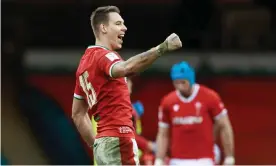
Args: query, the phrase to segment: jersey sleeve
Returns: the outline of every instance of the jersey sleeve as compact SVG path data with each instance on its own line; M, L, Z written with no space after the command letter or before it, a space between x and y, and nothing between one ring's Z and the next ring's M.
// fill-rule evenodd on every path
M158 120L159 118L158 126L161 127L165 128L169 128L170 124L171 124L170 121L170 116L168 107L167 107L164 99L163 99L159 107L158 114Z
M85 98L85 92L84 94L83 90L80 85L78 78L77 77L74 91L74 98L82 100Z
M100 53L103 54L100 59L99 58L98 64L101 70L107 75L111 77L112 77L112 67L117 63L121 62L122 60L116 53L108 51L104 51Z
M227 115L227 110L224 105L224 104L221 99L219 95L215 92L212 92L211 95L210 100L211 98L210 104L210 108L211 106L210 111L211 115L214 120L217 120L222 117L226 115Z

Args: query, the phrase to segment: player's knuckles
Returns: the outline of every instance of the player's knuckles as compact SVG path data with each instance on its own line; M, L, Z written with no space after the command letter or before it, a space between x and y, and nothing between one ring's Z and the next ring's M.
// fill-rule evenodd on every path
M181 42L179 38L180 37L178 37L174 39L174 43L179 45Z
M179 39L175 42L176 44L176 46L181 47L182 47L182 43L180 39L178 38Z
M170 41L174 40L174 38L178 35L174 34L171 34L170 37L169 35L167 39Z
M178 35L176 33L172 33L172 34L170 35L174 37Z

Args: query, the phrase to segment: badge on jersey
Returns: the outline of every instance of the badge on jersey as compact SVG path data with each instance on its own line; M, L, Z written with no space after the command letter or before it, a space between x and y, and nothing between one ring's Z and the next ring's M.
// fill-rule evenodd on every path
M119 56L115 54L116 53L111 52L105 55L110 61L113 61L121 58L117 57Z
M173 110L176 112L178 112L180 107L178 104L176 104L173 106Z

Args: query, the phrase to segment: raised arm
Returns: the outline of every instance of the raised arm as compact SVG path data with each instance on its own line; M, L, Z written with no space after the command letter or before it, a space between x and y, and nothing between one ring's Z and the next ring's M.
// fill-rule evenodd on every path
M147 51L134 56L125 61L120 62L114 65L111 70L111 74L113 78L124 77L135 74L141 72L145 70L159 57L165 53L169 51L172 51L178 49L182 47L182 44L180 38L174 33L167 37L165 41L159 45Z

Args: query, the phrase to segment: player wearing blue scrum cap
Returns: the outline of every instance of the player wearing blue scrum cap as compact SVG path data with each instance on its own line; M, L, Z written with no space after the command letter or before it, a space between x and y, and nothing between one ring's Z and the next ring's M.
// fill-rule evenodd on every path
M155 165L162 165L169 148L170 150L170 165L214 165L214 154L213 147L215 138L213 132L215 127L221 136L221 141L224 149L223 149L225 158L223 164L229 165L235 163L234 154L233 131L228 116L227 111L222 101L216 92L202 85L196 83L195 71L187 62L183 61L173 65L170 74L175 90L166 95L162 100L159 109L159 126L157 138L157 149Z
M195 72L193 68L186 62L183 61L174 65L173 66L171 70L171 78L176 89L185 97L189 98L189 96L191 96L193 89L193 87L195 91L198 87L198 85L195 85Z

